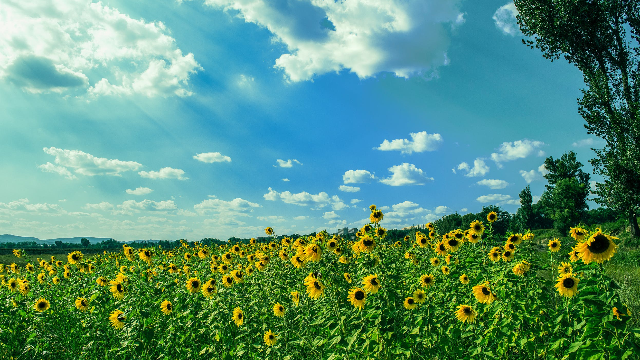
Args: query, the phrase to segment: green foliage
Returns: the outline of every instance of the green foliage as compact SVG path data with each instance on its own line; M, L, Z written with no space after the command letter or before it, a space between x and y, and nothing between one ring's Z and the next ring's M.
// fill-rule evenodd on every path
M456 212L457 213L447 215L433 222L436 230L439 234L444 234L449 232L455 229L463 227L468 227L468 224L463 226L462 216Z
M527 187L520 192L519 196L521 205L516 214L520 223L520 230L521 232L527 229L531 229L533 224L534 217L532 199L532 195L528 184Z
M640 238L640 230L636 217L640 211L640 17L640 2L636 0L586 1L564 0L514 0L518 13L517 17L522 33L535 40L522 40L527 46L540 49L544 57L553 61L561 56L581 70L587 88L582 90L583 97L578 100L580 115L585 119L587 132L605 140L604 149L594 149L596 157L590 160L596 174L601 174L606 180L596 185L596 202L626 214L633 235ZM634 41L629 42L629 30Z

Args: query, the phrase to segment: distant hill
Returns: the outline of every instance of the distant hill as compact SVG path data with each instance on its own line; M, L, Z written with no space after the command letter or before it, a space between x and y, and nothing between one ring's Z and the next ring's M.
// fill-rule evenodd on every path
M46 239L42 240L38 238L34 237L25 237L9 234L0 235L0 243L12 242L15 243L31 242L35 242L39 244L44 244L53 245L56 241L60 241L67 244L81 244L81 239L85 238L89 240L91 244L97 244L106 241L110 240L112 238L84 237L74 237L64 238ZM121 241L121 243L146 242L155 243L163 240L150 240L141 240L125 241Z

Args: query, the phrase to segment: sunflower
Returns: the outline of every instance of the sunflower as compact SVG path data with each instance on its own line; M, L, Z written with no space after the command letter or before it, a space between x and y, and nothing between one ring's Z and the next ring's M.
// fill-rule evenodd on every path
M424 247L428 245L428 241L426 237L422 236L416 236L416 244L421 247Z
M405 309L412 310L416 308L417 307L417 303L413 297L407 297L404 301L403 306L404 304Z
M572 274L572 268L571 264L566 262L562 262L560 266L558 266L558 271L560 274L561 275Z
M514 251L516 247L517 246L513 243L508 241L507 242L504 246L504 249L510 251Z
M125 291L124 286L121 282L113 281L112 280L110 290L115 298L119 300L122 300L124 296Z
M366 299L366 291L360 288L352 288L349 292L348 299L352 305L360 310L362 310L364 306Z
M41 298L37 300L34 305L34 309L39 312L43 312L49 309L50 307L50 302L43 298Z
M433 266L439 266L440 264L440 259L436 257L434 257L430 259L430 261Z
M426 300L426 293L421 289L416 289L413 294L413 298L417 304L418 303L421 304L425 302Z
M242 271L238 270L233 270L232 272L231 270L231 275L236 283L241 283L245 280L243 280L243 275ZM240 263L239 265L241 265Z
M232 319L238 327L242 325L244 320L244 316L243 311L239 308L241 307L236 307L233 312Z
M277 340L277 336L270 330L268 330L264 335L264 341L266 345L271 346L275 345L275 344Z
M228 252L221 256L223 262L227 263L227 264L231 263L232 259L233 259L233 255L230 253Z
M619 311L617 307L613 307L612 310L612 314L619 320L623 320L619 317L621 316L625 316L625 314Z
M29 272L34 272L34 266L32 264L28 263L27 265L26 263L25 269Z
M292 256L290 262L297 268L301 268L304 266L305 262L305 258L297 255L296 256Z
M514 274L519 275L517 276L522 276L530 269L530 265L528 262L524 261L522 261L522 262L515 265L512 270Z
M348 273L344 273L344 277L347 282L350 283L352 282L352 278L350 274Z
M520 245L523 239L523 238L522 234L513 234L509 236L507 240L508 243L511 243L517 246L518 245Z
M478 235L482 235L485 229L483 223L477 219L470 224L470 227L471 233L474 233Z
M466 305L459 305L456 314L457 319L462 322L473 323L477 315L476 311L470 306Z
M377 235L381 239L385 237L387 232L385 228L381 227L380 227L375 230L375 235Z
M30 290L30 285L29 283L26 279L24 280L19 281L19 289L21 294L23 295L27 295L27 294Z
M375 239L368 235L365 235L360 239L359 244L360 251L363 251L368 252L372 251L376 244Z
M494 210L487 215L487 222L488 220L491 224L492 223L496 221L498 216L496 212Z
M491 261L496 262L500 260L502 254L499 248L495 247L489 252L489 254L488 255Z
M124 322L126 318L123 312L119 310L115 310L110 314L109 319L113 327L117 329L120 329L124 327Z
M202 287L201 292L205 297L210 298L217 290L215 283L215 279L209 279Z
M197 278L191 278L187 280L186 286L189 292L193 294L194 293L198 293L196 292L200 291L201 283L199 279Z
M274 234L274 232L273 228L269 227L265 228L265 233L270 236Z
M559 251L561 247L561 243L559 239L560 238L554 238L554 239L549 241L548 244L549 249L551 252L555 252Z
M467 241L474 244L478 242L481 238L481 235L475 234L477 233L470 232L467 237Z
M312 299L317 299L321 297L323 295L325 286L318 280L314 280L310 282L309 282L307 286L307 292Z
M441 268L442 272L444 275L448 275L450 272L450 268L447 266L442 266Z
M327 242L327 248L332 251L333 251L338 247L338 243L337 240L333 239L332 239Z
M365 290L366 291L373 294L378 292L379 289L381 285L380 286L380 281L377 275L377 274L373 275L370 275L365 277L362 282L363 285Z
M315 244L309 244L305 249L305 256L306 260L316 262L320 260L322 254L322 250L319 245Z
M496 297L490 290L488 282L479 285L477 285L472 288L473 292L474 295L478 302L483 303L489 304L493 302L496 298Z
M376 205L373 204L369 206L370 211L372 211L372 212L376 210L377 209Z
M42 273L39 273L37 277L38 281L40 284L44 284L46 275L43 271Z
M429 274L430 275L422 275L420 279L420 283L422 287L427 288L428 288L433 285L434 281L434 276Z
M52 280L53 284L59 284L60 280L59 277L55 276L57 277L53 277Z
M577 288L578 283L580 280L572 275L574 274L567 274L559 277L555 286L560 294L567 297L572 297L578 293Z
M574 238L576 241L581 242L585 239L586 239L588 235L588 231L582 228L578 227L573 227L575 228L570 228L570 236Z
M514 251L510 250L506 250L502 252L502 260L506 262L507 262L511 261L514 257L515 256Z
M440 242L436 244L435 249L434 249L438 255L443 256L445 256L447 253L447 247L444 242L445 241L440 241Z
M374 223L378 223L383 220L383 215L382 211L378 210L373 210L370 215L370 219L369 217L370 222Z
M263 261L259 261L254 263L255 267L260 271L264 270L267 264Z
M618 238L603 234L599 229L585 241L576 245L576 250L580 253L580 257L585 264L589 264L590 262L594 261L600 264L606 260L610 260L615 253L618 246L612 240Z
M147 262L149 262L151 261L152 253L150 250L146 249L140 249L138 254L141 259Z
M431 231L435 230L434 229L434 224L430 222L426 224L425 223L425 228L429 229Z
M71 253L67 257L69 265L70 264L76 264L83 260L83 254L79 251L75 251Z
M460 276L459 279L461 283L466 285L467 284L469 283L469 279L467 275L465 274L464 274Z
M163 314L167 315L171 314L173 310L173 306L171 302L167 300L164 300L160 305L161 310Z
M295 306L298 306L299 304L300 299L299 294L297 291L293 291L292 293L291 291L292 300Z
M89 303L87 299L82 297L78 297L75 301L75 306L78 310L82 311L86 311L88 308Z
M284 308L281 304L277 303L273 306L273 312L275 316L282 317L284 316Z

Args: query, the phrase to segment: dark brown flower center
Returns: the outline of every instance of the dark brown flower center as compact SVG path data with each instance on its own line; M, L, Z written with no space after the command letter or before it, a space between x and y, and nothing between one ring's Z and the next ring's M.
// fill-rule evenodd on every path
M166 305L166 309L169 311L173 310L172 309L172 307L171 303L167 303Z
M450 247L456 247L459 243L457 239L450 239L448 243Z
M46 303L42 301L43 302L39 302L38 304L38 308L40 309L42 309L46 308L47 303L46 305Z
M318 283L320 282L314 281L314 284L313 284L316 289L321 290L321 285Z
M359 290L355 292L354 297L356 300L360 301L364 299L365 297L365 293L363 291Z
M491 293L487 287L482 287L481 292L482 290L483 295L487 296L491 294Z
M367 247L368 247L372 246L374 242L372 241L374 240L365 239L367 240L363 240L363 244Z
M426 239L425 238L421 238L420 241L421 244L425 244L426 243Z
M505 251L503 255L506 257L510 257L511 255L511 251L507 251L509 250Z
M573 288L575 284L575 282L573 278L567 278L562 281L563 288Z
M597 235L596 235L588 246L589 251L595 254L600 254L605 252L609 249L610 245L609 239L603 234L599 234Z
M372 278L370 281L371 285L376 286L378 285L378 281L377 278Z
M407 303L410 305L413 305L415 303L414 299L410 297L410 298L407 299Z
M463 307L463 313L466 315L471 315L472 311L473 310L469 307Z
M270 333L269 338L271 340L275 339L274 338L274 335L271 335Z

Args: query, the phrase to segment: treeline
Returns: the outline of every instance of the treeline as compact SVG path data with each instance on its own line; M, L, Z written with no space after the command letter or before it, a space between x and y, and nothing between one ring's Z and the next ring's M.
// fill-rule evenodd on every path
M57 249L66 251L71 249L76 250L80 249L93 250L108 250L121 249L125 244L133 248L143 248L159 246L165 249L170 249L181 246L184 240L165 240L139 241L125 242L112 239L95 243L91 243L87 238L82 238L80 243L66 243L61 241L57 241L53 244L34 242L4 242L0 243L0 249L49 249L53 250ZM213 238L204 238L198 242L208 246L226 244L226 242Z

